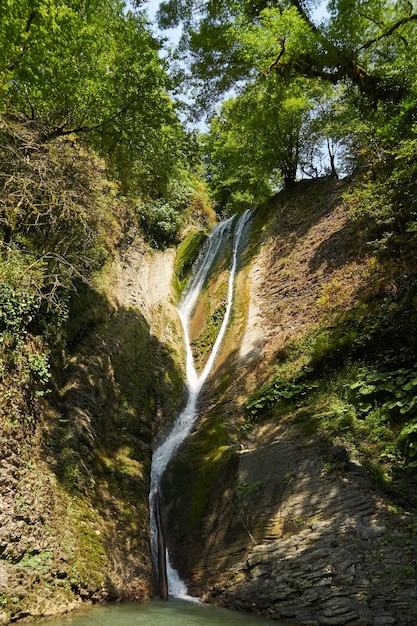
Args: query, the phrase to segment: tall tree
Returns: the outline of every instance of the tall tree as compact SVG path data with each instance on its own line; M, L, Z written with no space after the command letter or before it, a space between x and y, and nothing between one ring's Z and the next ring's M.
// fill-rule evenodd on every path
M277 79L277 75L271 75L247 87L244 92L224 103L219 114L212 119L205 146L208 154L208 174L216 199L227 206L234 206L245 203L250 205L270 195L280 184L291 185L295 180L300 163L307 151L306 130L315 89L304 81L296 81L287 86Z

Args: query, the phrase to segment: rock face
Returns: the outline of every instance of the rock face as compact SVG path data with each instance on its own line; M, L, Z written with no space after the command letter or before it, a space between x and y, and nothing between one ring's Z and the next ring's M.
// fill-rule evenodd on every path
M417 547L415 509L395 507L371 480L366 469L342 442L307 431L301 412L298 421L269 415L249 431L244 408L248 396L268 380L274 368L324 313L317 303L342 307L354 304L367 266L366 252L356 232L352 249L351 226L340 203L343 183L320 181L295 190L297 203L312 210L297 209L290 193L273 207L278 217L261 224L242 257L232 321L212 374L201 395L201 420L163 477L163 515L171 557L182 576L188 581L190 592L216 604L308 625L412 626L416 623ZM74 323L66 351L56 363L52 398L35 406L24 423L0 422L0 624L48 616L72 610L92 601L148 599L153 591L148 522L148 490L152 447L177 414L183 400L182 334L171 302L174 251L150 254L137 240L109 270L107 291L94 293L86 287L73 314ZM219 262L212 285L206 288L193 331L193 341L202 361L224 304L225 265Z
M262 424L246 432L243 405L249 393L264 383L279 356L321 315L316 303L327 285L349 280L349 287L333 297L342 306L351 304L366 260L360 246L353 251L349 241L350 226L339 202L343 184L321 181L307 191L315 193L316 209L297 218L291 215L285 232L278 232L273 221L261 233L262 245L248 251L241 264L233 324L226 339L214 373L203 393L200 422L164 476L163 489L169 549L175 566L188 583L191 594L226 607L256 612L272 619L312 625L409 625L416 624L417 550L415 511L394 507L369 478L368 472L341 443L305 431L301 422L265 418ZM284 214L288 207L278 205L275 210Z
M272 432L257 432L256 439L264 443L240 453L230 464L225 491L221 493L218 482L212 485L211 502L205 517L192 536L175 536L172 552L183 566L190 592L207 601L231 608L255 612L274 619L290 619L303 624L390 624L413 625L416 582L414 559L416 554L415 521L410 515L393 513L375 493L364 469L343 459L340 451L313 439L307 439L292 429L278 427ZM186 561L179 555L188 553Z
M107 288L100 291L81 286L79 299L74 299L69 339L65 351L55 364L53 393L20 423L10 424L2 418L0 431L0 624L55 615L79 608L87 603L109 600L146 600L153 594L153 577L150 553L148 510L149 473L153 438L162 415L175 414L183 396L180 334L171 302L171 291L174 250L153 254L139 241L135 241L119 260L107 269Z
M240 454L236 479L238 485L245 486L237 493L248 493L235 499L235 510L227 530L227 536L235 536L234 547L236 552L245 544L245 549L240 558L216 579L211 581L203 597L226 606L259 612L274 619L292 619L309 624L412 624L414 619L412 605L416 582L409 550L416 550L413 529L408 517L389 514L380 500L373 493L365 472L353 464L327 474L323 457L313 441L303 441L294 433L278 427L270 444ZM214 559L222 549L217 545L210 557ZM201 576L198 570L191 573L192 580Z

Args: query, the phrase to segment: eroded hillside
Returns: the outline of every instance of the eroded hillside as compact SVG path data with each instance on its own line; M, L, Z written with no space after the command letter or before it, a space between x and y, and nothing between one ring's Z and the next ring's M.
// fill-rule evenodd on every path
M258 612L274 619L291 619L310 624L413 624L414 614L413 599L417 582L415 564L417 545L413 471L410 442L404 431L413 415L393 405L399 385L406 385L404 400L412 410L414 370L414 262L410 253L389 261L375 254L359 221L352 221L343 196L348 183L327 179L300 183L277 197L255 215L252 236L242 259L234 318L213 375L205 388L200 422L164 478L169 542L174 561L196 595L225 606Z

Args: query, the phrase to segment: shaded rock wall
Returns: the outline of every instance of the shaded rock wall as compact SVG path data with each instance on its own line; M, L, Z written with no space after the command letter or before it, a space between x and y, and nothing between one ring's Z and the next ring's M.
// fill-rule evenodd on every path
M233 497L233 513L224 523L229 525L224 536L234 537L234 548L237 553L239 544L245 548L233 565L210 580L202 593L204 598L226 606L259 612L276 619L289 618L306 623L329 624L413 624L416 582L413 561L416 545L412 518L404 513L392 513L381 499L374 494L365 471L356 465L339 458L340 451L325 447L321 449L318 441L305 439L292 430L280 427L273 433L257 433L264 444L240 454ZM216 544L210 556L212 560L208 568L216 568L216 552L222 552L222 544ZM202 577L197 567L191 574L192 580ZM327 470L330 459L337 472Z
M1 424L0 461L1 465L0 492L0 623L53 615L75 609L88 602L119 599L142 600L151 597L153 580L149 541L148 506L149 474L153 439L159 428L162 417L166 420L176 413L183 396L182 350L181 333L171 301L171 288L174 252L152 253L138 240L104 272L103 288L94 290L82 285L72 304L68 340L64 352L55 355L53 383L54 389L47 402L39 402L22 424Z

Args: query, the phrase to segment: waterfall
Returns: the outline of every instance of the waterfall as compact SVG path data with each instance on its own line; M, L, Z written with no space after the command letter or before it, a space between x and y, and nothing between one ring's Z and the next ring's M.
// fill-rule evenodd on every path
M149 501L150 509L150 522L152 549L152 555L154 564L162 562L158 556L158 527L155 513L161 478L168 464L182 443L190 432L198 416L197 404L200 392L211 370L228 324L233 301L233 289L238 259L239 244L244 228L250 217L250 211L246 211L238 219L233 233L231 258L228 285L227 303L221 326L208 359L200 375L197 373L191 348L188 328L190 317L198 300L202 288L213 264L222 246L231 234L234 217L217 224L213 229L201 254L179 305L178 312L183 329L186 352L186 374L188 393L186 406L177 418L170 432L165 440L153 453L151 470L151 480ZM169 593L178 597L188 597L186 586L172 566L168 554L162 556L166 558L166 565Z

